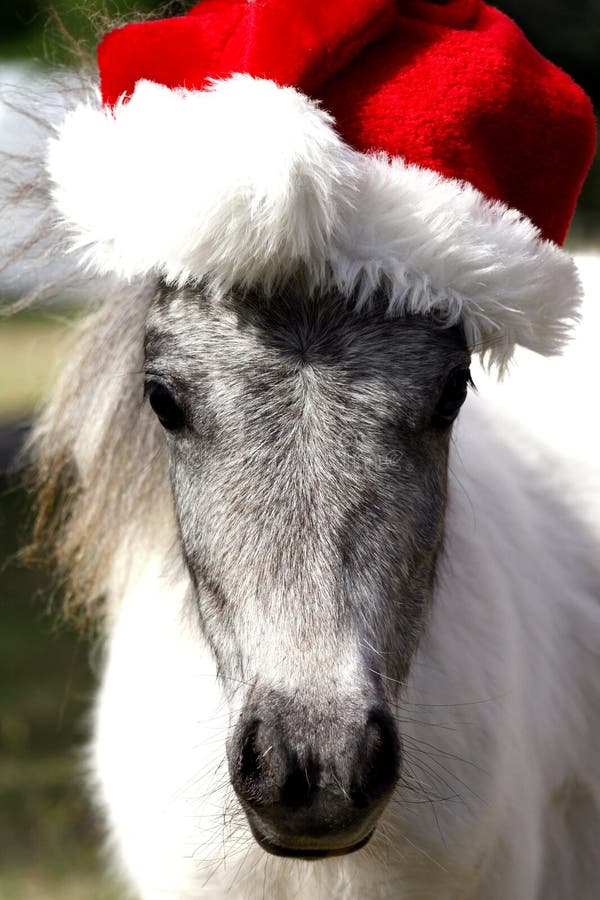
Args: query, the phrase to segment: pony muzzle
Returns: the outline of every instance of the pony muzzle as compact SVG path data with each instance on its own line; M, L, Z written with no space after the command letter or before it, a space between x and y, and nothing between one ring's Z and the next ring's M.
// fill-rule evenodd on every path
M392 718L383 708L373 706L360 724L343 725L339 720L327 722L320 718L320 728L299 729L280 715L271 713L267 705L259 718L255 709L251 715L242 714L229 748L229 765L232 784L247 817L252 834L264 850L275 855L312 859L355 852L367 844L398 779L400 768L400 744Z

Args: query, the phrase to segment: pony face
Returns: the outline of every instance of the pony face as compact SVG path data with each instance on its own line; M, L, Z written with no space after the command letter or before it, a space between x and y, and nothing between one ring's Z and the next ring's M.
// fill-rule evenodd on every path
M252 293L219 295L208 289L163 287L148 311L145 340L145 392L164 430L182 551L193 585L193 605L216 659L231 704L232 728L227 750L231 779L257 839L265 849L284 855L317 856L354 850L367 841L399 775L402 742L394 721L394 702L425 624L443 534L450 429L468 390L469 357L462 331L423 317L390 318L383 301L360 313L335 294L310 298L292 287L268 298Z

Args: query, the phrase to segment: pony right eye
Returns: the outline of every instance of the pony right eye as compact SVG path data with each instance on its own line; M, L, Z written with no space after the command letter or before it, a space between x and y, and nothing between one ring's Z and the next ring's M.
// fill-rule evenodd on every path
M146 394L151 407L158 419L160 423L166 430L173 431L181 428L185 423L185 418L183 410L174 397L170 390L163 384L159 382L151 382L146 385Z
M459 367L451 372L447 379L443 392L438 401L434 416L434 422L438 425L449 426L457 416L466 398L469 386L474 387L469 367Z

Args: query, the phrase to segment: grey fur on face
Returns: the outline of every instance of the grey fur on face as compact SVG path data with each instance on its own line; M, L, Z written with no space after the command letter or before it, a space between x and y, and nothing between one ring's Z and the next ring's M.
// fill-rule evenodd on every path
M340 296L305 298L291 289L270 299L254 294L217 297L199 288L163 288L148 312L144 363L149 383L165 385L184 414L185 424L167 433L171 477L183 550L196 590L196 599L204 630L225 677L249 684L263 683L270 690L303 692L315 679L352 672L357 681L352 690L388 696L389 685L405 676L430 598L443 528L449 431L433 418L450 372L468 367L469 359L462 331L422 318L389 318L383 305L359 315Z

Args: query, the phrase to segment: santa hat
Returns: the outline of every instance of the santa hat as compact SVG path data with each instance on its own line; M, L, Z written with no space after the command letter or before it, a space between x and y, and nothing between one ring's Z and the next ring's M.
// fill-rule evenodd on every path
M479 0L351 0L204 0L183 17L127 25L108 34L98 48L101 97L70 112L50 144L47 163L56 208L72 240L96 270L133 278L156 272L171 283L210 281L224 288L259 287L270 293L292 277L309 290L338 290L359 306L378 292L386 292L392 313L434 313L450 322L462 321L469 344L503 365L517 343L548 355L559 350L577 313L579 284L572 260L561 249L594 148L594 119L589 100L568 76L538 54L511 20Z

